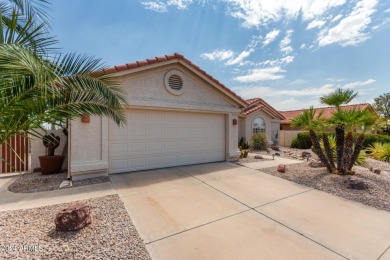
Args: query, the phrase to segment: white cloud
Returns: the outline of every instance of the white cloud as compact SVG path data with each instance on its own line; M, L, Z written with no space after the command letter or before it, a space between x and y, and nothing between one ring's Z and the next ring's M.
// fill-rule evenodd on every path
M293 30L288 30L286 33L286 35L280 43L279 48L280 46L280 50L286 54L287 54L293 51L293 49L290 45L291 41L291 37L293 32Z
M306 46L306 44L301 44L300 49L304 49Z
M310 22L307 27L306 30L308 30L316 28L321 28L325 25L326 21L320 20L314 20Z
M240 82L245 82L245 83L262 81L271 80L283 79L284 77L285 76L281 73L287 72L278 66L274 67L255 69L251 70L250 74L242 76L237 77L233 79Z
M263 62L260 63L260 65L271 66L283 66L288 64L292 62L294 62L293 61L295 57L293 56L286 56L280 59L271 60L267 60Z
M390 12L390 8L388 10L387 8L384 12L390 13L388 12Z
M371 22L371 16L376 10L377 0L360 0L356 5L348 16L344 18L335 26L320 33L318 37L318 42L319 46L324 46L337 43L343 46L356 45L359 43L363 42L369 38L368 33L367 35L366 30Z
M232 59L229 59L226 63L226 65L233 65L242 63L244 59L250 55L252 51L248 50L250 51L245 51L241 52L238 56Z
M358 81L346 84L341 87L343 88L355 88L363 86L370 85L376 82L377 81L373 79L369 79L365 81Z
M335 89L335 86L332 84L326 84L318 88L308 88L292 90L282 90L278 91L278 94L284 95L295 96L321 96L325 94L329 94L331 92Z
M203 59L214 60L223 61L232 58L234 54L234 52L230 50L216 50L210 53L205 53L201 54L201 56Z
M294 80L288 83L291 85L299 85L308 83L308 81L303 79L298 79Z
M339 78L341 79L337 78L328 78L325 80L332 82L341 82L346 80L341 78Z
M157 12L164 13L168 11L167 9L167 5L159 1L150 1L146 2L141 2L141 3L145 8L146 9L151 10Z
M229 4L230 4L229 13L230 15L243 21L243 26L248 27L255 27L264 26L270 23L279 21L283 18L290 19L296 19L301 13L303 20L310 20L321 16L331 9L345 4L346 0L294 0L296 1L286 0L273 1L267 0L223 0Z
M335 22L339 20L343 17L340 13L339 15L335 16L331 21L331 23Z
M168 7L173 7L178 9L181 10L187 9L189 6L195 2L201 4L205 4L206 0L164 0L166 1L160 0L156 0L154 1L142 1L141 3L146 9L162 13L168 12Z
M277 29L273 30L266 35L264 41L262 45L263 45L264 48L266 46L275 40L280 33L280 30L275 30Z

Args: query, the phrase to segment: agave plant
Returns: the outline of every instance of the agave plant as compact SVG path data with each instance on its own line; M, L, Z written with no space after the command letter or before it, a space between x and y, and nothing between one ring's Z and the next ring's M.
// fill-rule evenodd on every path
M390 143L383 143L377 142L373 144L366 150L375 158L375 159L387 162L390 162Z

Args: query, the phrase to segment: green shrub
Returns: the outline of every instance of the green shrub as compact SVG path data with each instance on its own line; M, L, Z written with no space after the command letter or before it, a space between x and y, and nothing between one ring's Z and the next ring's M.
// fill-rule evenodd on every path
M265 134L266 133L259 133L252 135L251 140L251 146L253 150L266 150L267 148L267 138Z
M381 143L377 142L373 144L366 150L371 154L372 158L373 157L378 160L388 162L390 162L390 143Z
M372 134L365 134L365 140L364 138L363 148L368 148L372 146L376 143L381 143L385 144L386 143L390 143L390 136L386 135Z
M291 146L292 148L305 149L309 149L312 145L312 143L308 132L302 132L298 134L297 137L292 140Z
M239 144L239 148L240 150L243 149L249 149L249 145L248 142L246 142L244 138L243 136L240 140Z
M299 142L297 137L295 137L292 141L290 146L291 148L295 148L299 149Z
M240 159L245 158L247 158L249 151L249 149L240 149L240 153L241 151L240 155Z

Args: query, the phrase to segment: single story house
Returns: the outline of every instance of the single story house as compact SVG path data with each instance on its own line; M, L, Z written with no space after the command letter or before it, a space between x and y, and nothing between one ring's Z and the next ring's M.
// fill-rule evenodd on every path
M266 134L269 144L278 144L279 138L280 122L285 119L282 114L281 114L270 105L261 98L254 98L246 100L248 105L239 116L239 139L244 138L244 140L250 142L251 136L257 133L262 132Z
M284 118L269 105L260 99L244 100L224 85L180 54L176 53L109 68L104 71L114 76L120 81L127 94L128 107L126 107L127 125L119 127L106 117L91 117L89 122L84 122L80 119L71 122L69 129L68 171L73 179L77 179L107 174L210 162L235 160L239 154L238 148L238 141L242 136L248 139L254 131L265 131L271 141L279 127L279 121Z
M283 111L278 111L286 118L282 120L280 126L280 130L302 130L299 128L295 128L291 126L291 120L296 117L303 113L304 109L299 110ZM344 110L348 110L357 109L363 110L367 109L373 113L377 116L378 115L376 111L370 104L366 103L361 103L363 104L359 104L345 105L340 107ZM316 110L316 114L323 112L322 117L326 118L330 118L335 111L336 111L336 107L325 107L321 108L315 108Z

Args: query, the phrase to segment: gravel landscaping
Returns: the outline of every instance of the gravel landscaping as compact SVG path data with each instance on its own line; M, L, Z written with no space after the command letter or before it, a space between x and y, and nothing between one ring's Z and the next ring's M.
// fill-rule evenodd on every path
M81 201L87 203L91 206L93 219L91 224L78 231L64 232L56 231L54 221L55 215L59 210L68 206L70 204L61 204L31 209L0 212L0 259L151 259L142 240L139 236L123 204L117 195L112 195Z
M35 172L31 173L24 173L11 184L8 188L9 191L17 193L31 193L38 192L55 190L59 189L60 185L63 181L67 179L67 174L63 173L48 175L43 175L39 172ZM86 179L72 182L72 187L75 187L108 182L111 180L106 176L102 176L104 177L99 177Z
M277 172L277 167L264 168L259 171L269 174L320 190L351 200L358 202L383 210L390 211L390 177L388 172L382 172L380 175L372 173L369 169L355 165L354 169L356 173L353 176L349 175L343 176L327 173L326 168L314 168L310 167L308 162L305 161L300 163L286 165L286 173ZM367 189L359 190L347 188L347 181L351 178L357 181L363 181L368 187Z

